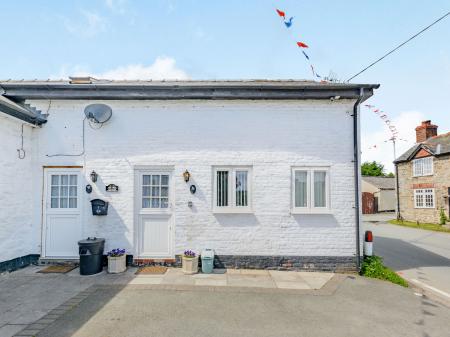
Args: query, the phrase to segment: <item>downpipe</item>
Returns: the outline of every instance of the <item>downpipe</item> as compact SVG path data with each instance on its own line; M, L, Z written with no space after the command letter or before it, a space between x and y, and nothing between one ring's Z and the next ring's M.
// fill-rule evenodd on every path
M354 173L355 195L355 202L356 238L356 262L358 273L360 270L361 265L360 230L360 197L359 174L360 170L359 155L360 150L359 147L359 136L358 138L359 130L358 115L359 107L363 99L364 95L364 89L360 87L360 93L358 98L354 105L353 110L353 136L354 158Z

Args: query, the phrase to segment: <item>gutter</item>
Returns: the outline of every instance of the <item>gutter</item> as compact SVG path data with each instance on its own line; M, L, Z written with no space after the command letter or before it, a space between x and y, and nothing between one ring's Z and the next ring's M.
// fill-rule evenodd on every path
M360 174L359 151L360 153L359 144L359 119L358 115L359 107L361 103L364 99L364 88L360 88L359 96L354 105L353 110L353 135L354 157L354 172L355 194L355 202L356 238L356 260L357 270L360 270L361 263L360 250L360 219L360 180Z
M47 122L46 115L42 114L34 108L29 106L26 104L21 105L2 95L6 92L4 90L0 85L0 111L12 117L32 125L33 126L39 126Z
M399 193L399 185L398 168L398 163L395 163L395 167L396 185L396 190L397 208L397 220L400 220L401 218L400 204Z

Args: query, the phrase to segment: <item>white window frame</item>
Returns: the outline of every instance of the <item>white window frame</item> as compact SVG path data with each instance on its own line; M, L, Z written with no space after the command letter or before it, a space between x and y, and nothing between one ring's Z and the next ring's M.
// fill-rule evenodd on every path
M434 189L432 188L422 188L420 189L414 189L414 208L419 209L424 209L422 208L431 209L435 209L435 196ZM426 197L431 195L432 201L432 205L427 207L426 202ZM418 198L417 199L418 195L422 197L422 204L420 205L417 204Z
M330 167L322 167L292 167L291 174L291 214L327 214L331 213L330 196ZM307 207L299 207L295 206L295 171L307 171ZM325 187L325 200L326 204L325 207L314 207L314 172L316 171L326 172Z
M212 190L213 194L213 208L212 206L213 213L252 213L252 167L248 166L217 166L213 168L213 186ZM236 178L236 171L247 171L247 182L248 202L248 206L236 206L236 188L235 184ZM217 206L217 171L228 171L228 199L229 201L228 206Z
M413 172L413 177L425 176L429 176L434 174L434 163L433 158L434 157L431 156L427 157L416 159L413 160L413 168L412 166ZM425 173L426 162L429 161L429 166L430 170L426 172Z

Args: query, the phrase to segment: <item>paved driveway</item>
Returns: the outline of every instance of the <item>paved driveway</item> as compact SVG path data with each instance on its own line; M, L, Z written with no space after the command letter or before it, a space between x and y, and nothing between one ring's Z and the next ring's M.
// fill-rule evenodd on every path
M316 336L350 337L355 336L430 337L448 336L448 324L450 313L448 309L425 298L417 296L410 290L381 281L352 277L341 282L336 290L331 293L313 294L303 294L290 290L288 292L278 289L218 287L207 287L185 286L181 288L161 289L161 285L133 286L114 286L97 288L83 301L51 324L36 336L57 337L133 337L152 336L179 337L234 336L257 337L272 336Z
M450 302L450 234L423 230L393 225L382 222L364 222L363 226L365 230L371 230L374 234L374 253L384 258L385 264L397 271L410 281L423 288L432 292Z

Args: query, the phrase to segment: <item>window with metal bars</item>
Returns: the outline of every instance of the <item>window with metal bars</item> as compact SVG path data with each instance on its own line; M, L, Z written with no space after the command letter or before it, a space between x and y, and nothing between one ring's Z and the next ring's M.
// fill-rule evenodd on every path
M251 207L251 168L245 167L222 167L214 169L214 208L216 211L235 212L250 211Z

